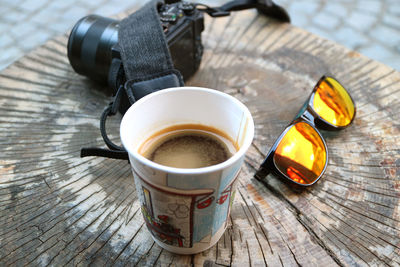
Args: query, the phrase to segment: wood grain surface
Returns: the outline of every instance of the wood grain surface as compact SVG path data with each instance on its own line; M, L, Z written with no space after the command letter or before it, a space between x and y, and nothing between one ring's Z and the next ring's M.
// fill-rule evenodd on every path
M45 266L93 265L140 266L184 266L189 265L212 266L355 266L400 266L400 76L398 72L348 49L287 24L280 24L265 18L252 11L246 11L224 18L212 19L206 18L203 40L205 50L200 71L186 84L211 88L226 92L236 97L249 107L256 123L256 135L253 145L248 152L239 180L238 191L232 207L228 229L217 244L205 252L190 256L181 256L167 252L154 243L143 221L128 162L94 157L79 158L80 147L103 144L99 130L99 115L111 99L106 89L75 73L70 66L66 54L67 35L55 39L22 58L0 74L0 266L40 265ZM295 192L275 176L269 174L264 184L253 178L254 173L277 137L299 110L319 78L323 73L331 73L346 87L356 102L357 114L353 124L344 130L333 132L322 131L329 149L329 163L325 174L318 183L303 192ZM115 143L119 140L118 128L120 116L109 121L107 126Z

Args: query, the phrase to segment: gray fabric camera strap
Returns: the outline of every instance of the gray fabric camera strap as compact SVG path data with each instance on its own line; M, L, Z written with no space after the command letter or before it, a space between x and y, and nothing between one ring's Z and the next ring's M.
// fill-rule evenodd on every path
M120 105L122 96L125 91L131 105L137 100L146 95L164 88L178 87L184 85L182 75L174 67L165 36L161 24L157 9L158 5L163 4L161 1L153 0L145 5L139 10L121 21L118 33L118 44L120 48L124 71L126 79L125 85L119 87L113 101L106 109L103 113L100 122L100 126L102 137L109 149L95 148L81 148L81 157L90 156L100 156L121 159L128 159L128 155L124 148L113 143L108 137L105 128L106 117L116 114ZM115 83L121 76L121 61L115 60L111 67L114 73L113 78Z
M125 89L131 103L148 94L155 91L166 88L184 86L182 75L174 67L168 47L165 35L161 25L157 7L164 2L153 0L145 5L139 10L121 21L118 36L118 41L121 51L121 56L127 81L125 84Z

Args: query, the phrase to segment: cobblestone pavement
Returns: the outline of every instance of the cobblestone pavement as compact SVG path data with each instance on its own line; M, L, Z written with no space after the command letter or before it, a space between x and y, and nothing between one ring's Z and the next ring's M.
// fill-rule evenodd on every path
M369 57L384 63L400 71L400 9L399 0L275 0L275 2L285 7L288 11L292 19L292 24L360 52ZM87 14L95 13L105 16L110 16L137 5L141 5L145 1L132 0L16 0L0 0L0 70L4 68L37 46L49 39L65 32L72 27L77 20ZM214 5L226 1L196 0L200 2Z
M359 52L371 58L384 63L400 71L400 0L284 0L275 1L286 7L292 19L292 24L296 25L320 36L334 41Z

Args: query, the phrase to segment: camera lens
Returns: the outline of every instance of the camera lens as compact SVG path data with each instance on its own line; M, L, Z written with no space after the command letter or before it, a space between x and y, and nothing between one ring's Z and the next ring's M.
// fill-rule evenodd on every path
M95 15L89 15L79 20L73 28L69 37L68 44L68 57L71 65L76 72L98 81L106 82L112 57L112 48L118 41L118 33L119 21L112 19Z

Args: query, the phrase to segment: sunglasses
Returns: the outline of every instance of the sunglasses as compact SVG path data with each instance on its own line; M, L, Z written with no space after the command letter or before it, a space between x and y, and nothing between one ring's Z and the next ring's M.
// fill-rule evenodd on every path
M343 86L334 78L330 76L323 76L318 82L307 100L296 117L285 129L275 142L255 175L256 179L261 180L270 173L272 173L284 179L284 181L299 187L306 187L312 185L317 182L324 173L326 169L328 160L328 152L326 144L321 134L316 128L327 130L340 130L350 125L354 118L356 110L354 102L349 94Z

